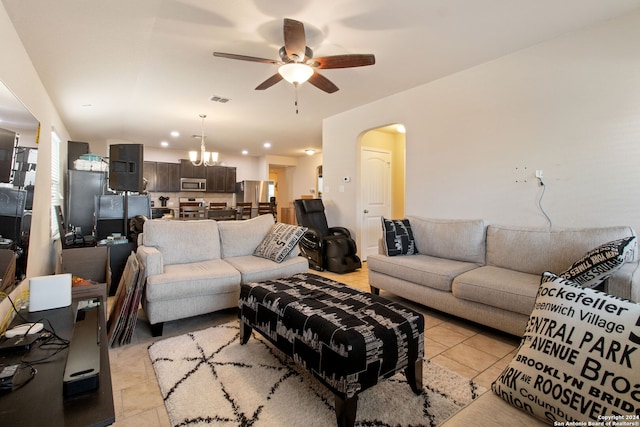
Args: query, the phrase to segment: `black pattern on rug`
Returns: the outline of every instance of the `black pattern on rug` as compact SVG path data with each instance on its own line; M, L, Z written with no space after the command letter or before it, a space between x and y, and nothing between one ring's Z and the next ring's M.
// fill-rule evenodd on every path
M238 321L225 324L156 342L149 347L149 352L171 422L175 426L201 426L205 425L224 426L335 426L334 395L316 379L297 365L258 334L254 334L246 345L240 346ZM423 392L417 396L410 389L403 374L398 374L359 394L356 426L437 426L485 391L473 382L425 359L423 378Z

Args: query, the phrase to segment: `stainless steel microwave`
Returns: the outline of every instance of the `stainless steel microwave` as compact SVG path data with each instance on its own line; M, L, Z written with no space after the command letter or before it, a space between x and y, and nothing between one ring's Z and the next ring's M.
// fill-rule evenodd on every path
M202 192L206 191L206 179L192 178L181 178L180 183L181 181L181 191L198 191Z

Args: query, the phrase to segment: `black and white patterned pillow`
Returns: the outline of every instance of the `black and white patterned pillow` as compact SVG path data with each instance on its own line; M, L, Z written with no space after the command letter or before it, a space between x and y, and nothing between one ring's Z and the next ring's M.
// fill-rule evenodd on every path
M408 219L402 219L392 220L382 217L383 239L386 256L408 255L412 255L418 253L410 223Z
M279 263L283 261L297 244L300 239L307 230L307 228L283 223L276 223L262 241L256 248L253 255L271 260Z
M590 251L581 258L572 264L566 271L558 275L563 278L568 279L584 287L591 288L595 288L604 282L612 273L621 268L628 256L631 256L636 244L636 236L631 236L606 243Z
M544 273L531 315L516 354L492 385L492 391L512 405L552 425L569 425L569 421L581 420L585 423L574 425L602 425L602 414L638 414L640 407L638 392L640 381L640 304L599 291L583 287L573 282L550 273Z

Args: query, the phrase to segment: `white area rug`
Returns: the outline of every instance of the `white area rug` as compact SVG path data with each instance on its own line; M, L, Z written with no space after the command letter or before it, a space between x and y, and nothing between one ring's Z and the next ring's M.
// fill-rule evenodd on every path
M175 426L213 425L218 426L276 426L280 427L299 426L336 426L333 394L311 375L296 365L255 332L246 345L240 346L238 322L231 322L226 324L156 342L148 348L171 422ZM425 359L423 376L424 392L418 396L412 392L403 374L398 374L359 394L356 426L437 426L485 391L475 383Z

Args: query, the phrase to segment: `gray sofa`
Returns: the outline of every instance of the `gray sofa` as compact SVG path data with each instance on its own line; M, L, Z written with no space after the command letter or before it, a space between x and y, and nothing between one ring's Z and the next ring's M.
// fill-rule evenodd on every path
M299 251L295 247L281 263L265 258L254 256L254 251L271 230L275 221L271 213L242 221L230 221L198 220L186 221L159 219L146 221L136 254L144 269L146 284L142 304L152 328L154 336L161 335L163 322L170 321L233 307L237 307L241 283L246 283L284 277L308 271L307 259L297 256Z
M489 225L482 220L443 220L408 217L419 254L400 256L385 256L382 244L380 254L369 256L367 260L370 284L374 293L382 289L429 307L519 336L523 334L533 308L542 273L546 271L561 273L589 251L604 243L636 234L630 227L611 227L555 230ZM475 425L508 426L540 426L548 424L511 405L490 390L450 418L441 426L452 427ZM640 301L640 272L637 253L635 249L631 258L605 282L603 290L611 294L636 301Z
M602 244L613 240L635 235L634 230L627 226L553 230L491 225L482 220L449 220L429 219L412 216L409 219L419 254L402 256L387 256L383 253L368 256L369 281L373 291L382 289L423 305L521 337L532 310L543 271L560 273L589 251ZM605 283L605 292L636 301L640 301L640 276L637 251L633 251L633 257Z

